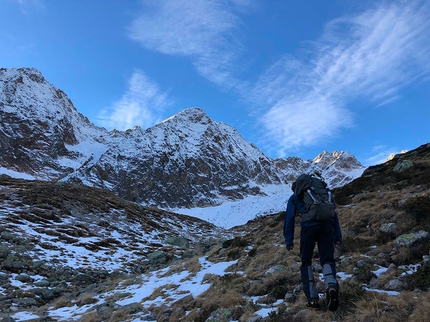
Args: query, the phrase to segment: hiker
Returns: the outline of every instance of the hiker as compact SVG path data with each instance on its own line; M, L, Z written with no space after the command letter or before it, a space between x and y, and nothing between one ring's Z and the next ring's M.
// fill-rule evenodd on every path
M303 290L307 298L307 307L320 309L318 292L316 286L312 265L312 258L315 245L317 243L320 260L320 263L323 268L325 290L327 305L330 311L337 311L339 304L338 296L339 290L339 285L336 279L336 272L334 254L335 244L339 247L342 241L341 231L335 206L333 201L331 214L329 219L321 220L316 220L309 216L311 209L304 200L303 193L299 194L297 184L300 178L310 175L301 175L292 185L293 193L288 201L284 223L283 232L288 252L294 249L294 235L295 217L297 213L300 213L301 219L300 245L301 269L301 277L303 286ZM324 189L327 190L324 182Z

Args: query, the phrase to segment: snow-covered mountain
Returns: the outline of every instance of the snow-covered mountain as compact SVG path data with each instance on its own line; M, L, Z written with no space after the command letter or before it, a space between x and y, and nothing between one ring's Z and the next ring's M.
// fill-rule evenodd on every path
M324 151L313 160L313 162L309 168L308 172L318 171L324 178L330 178L330 187L340 187L350 182L362 174L364 169L360 162L351 154L345 151L339 152L335 151L331 153Z
M254 146L250 145L230 126L211 120L201 109L188 109L147 130L136 128L125 132L107 131L93 125L75 109L64 93L52 86L34 69L0 70L0 321L217 321L221 319L247 321L315 321L315 311L306 309L301 290L300 271L297 252L286 256L282 233L283 215L276 214L254 218L256 214L273 213L282 208L290 192L290 183L300 172L319 171L332 187L343 186L335 190L344 243L336 252L336 263L341 292L339 311L335 313L318 311L319 320L369 320L375 316L375 308L386 308L377 314L387 320L426 321L429 294L430 168L430 142L378 166L369 167L360 177L363 167L347 152L323 152L313 160L304 161L299 158L269 159ZM188 200L193 208L178 207L178 212L194 212L192 217L146 206L141 194L128 191L127 184L132 188L153 189L150 202L170 205ZM325 305L322 268L315 265L317 284L324 309ZM195 198L186 188L205 192ZM121 193L140 204L118 197ZM175 188L178 193L173 199L168 196Z
M111 137L108 150L100 156L99 160L90 166L85 165L70 175L65 180L108 189L127 199L161 207L182 207L211 206L225 200L241 199L248 195L262 195L259 186L269 184L280 184L284 182L269 158L256 148L247 143L236 130L225 124L213 121L200 108L190 108L146 130L138 127Z
M109 190L121 197L145 205L169 209L205 209L233 203L236 209L249 201L264 205L260 200L264 198L277 207L258 211L250 217L264 212L281 210L289 192L290 182L301 172L320 171L331 187L338 187L361 175L365 168L348 152L323 152L313 160L304 161L297 157L282 159L270 159L254 145L248 143L232 126L212 120L201 108L189 108L146 130L138 127L125 131L108 131L92 124L88 119L78 112L66 94L48 82L38 70L31 68L8 69L2 68L0 72L0 171L11 176L31 179L50 180L77 183Z
M47 82L38 70L31 68L10 69L0 68L0 166L7 169L9 173L30 178L46 180L57 180L80 165L89 163L95 146L102 151L107 149L105 142L108 134L106 130L95 126L86 118L77 111L65 93ZM92 148L85 149L85 145Z

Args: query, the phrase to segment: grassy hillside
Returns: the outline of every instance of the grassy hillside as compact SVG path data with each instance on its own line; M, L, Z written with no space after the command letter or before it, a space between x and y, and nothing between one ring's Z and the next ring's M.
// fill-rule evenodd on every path
M401 155L384 164L367 169L362 177L335 191L344 243L335 253L341 290L339 311L333 313L325 309L315 311L305 308L306 301L301 289L299 252L286 252L282 233L284 213L261 217L227 231L193 218L141 207L122 200L107 192L83 187L0 178L0 195L3 201L0 211L0 318L20 320L30 316L36 321L298 321L426 321L430 312L430 143ZM321 273L316 250L314 256L314 274ZM320 279L317 286L323 294L323 284ZM297 221L296 242L298 246L299 225ZM223 270L210 270L217 265ZM57 251L54 256L47 251Z

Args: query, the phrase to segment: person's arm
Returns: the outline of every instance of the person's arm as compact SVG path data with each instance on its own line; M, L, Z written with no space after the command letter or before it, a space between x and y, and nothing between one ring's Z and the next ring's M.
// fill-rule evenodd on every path
M295 215L296 205L295 201L296 197L294 194L289 198L287 205L284 222L283 233L287 250L292 250L294 245L294 237Z
M294 203L296 208L300 213L300 214L304 214L308 212L308 208L307 210L305 203L296 196L295 197Z

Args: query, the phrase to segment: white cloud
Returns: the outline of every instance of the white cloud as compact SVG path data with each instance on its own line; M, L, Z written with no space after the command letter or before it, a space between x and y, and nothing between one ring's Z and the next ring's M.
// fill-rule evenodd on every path
M371 153L373 154L364 161L364 165L367 166L381 164L385 162L391 158L392 156L400 153L404 153L406 151L400 151L399 149L382 145L378 145L373 147Z
M352 117L348 111L340 108L329 99L321 95L309 95L308 98L303 97L298 101L281 100L275 105L262 117L260 121L264 126L266 134L261 137L263 142L273 142L275 138L278 148L277 155L284 156L295 147L305 146L309 146L325 140L334 135L340 126L346 127L351 125Z
M162 120L162 114L165 108L171 104L166 94L161 92L156 84L141 71L138 70L134 72L129 81L127 90L123 97L110 108L102 110L98 117L99 125L111 129L124 130L139 126L143 128L149 127Z
M261 119L267 134L264 139L271 138L270 142L280 148L281 155L305 145L315 145L336 135L341 129L352 125L352 114L347 105L357 99L365 99L372 104L382 106L399 97L400 91L413 82L423 81L430 73L430 6L428 2L418 1L407 1L381 5L355 16L343 17L330 22L320 40L311 44L308 57L300 60L290 56L283 57L267 70L253 87L251 98L261 105L271 106Z
M129 37L138 42L144 47L163 54L189 57L197 71L203 76L213 82L228 87L234 86L238 81L232 74L236 53L241 47L234 35L241 21L238 15L233 12L234 10L243 11L252 10L254 1L248 0L213 1L203 0L167 0L159 1L152 0L144 2L144 10L131 24L129 28Z
M163 54L186 57L191 61L198 73L225 89L233 89L254 106L256 110L250 111L264 134L259 145L270 151L276 150L280 156L304 146L318 145L339 135L343 129L354 126L354 112L351 107L359 100L370 106L386 107L401 96L403 89L412 83L429 80L430 70L430 3L422 0L381 2L358 14L341 17L328 23L319 40L306 43L306 48L302 48L300 58L287 53L266 70L253 85L249 86L249 81L241 79L238 66L247 66L238 60L246 49L240 41L238 32L243 23L241 15L258 9L257 2L252 0L222 0L218 1L200 0L168 0L160 1L151 0L142 2L144 9L129 26L129 37L146 48Z

